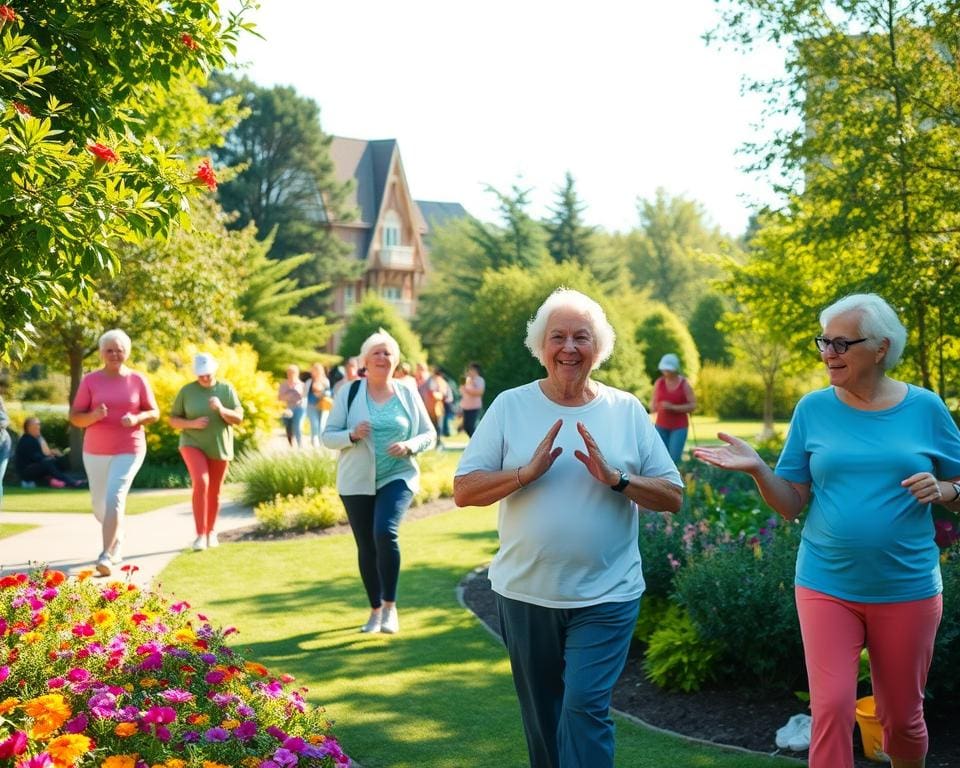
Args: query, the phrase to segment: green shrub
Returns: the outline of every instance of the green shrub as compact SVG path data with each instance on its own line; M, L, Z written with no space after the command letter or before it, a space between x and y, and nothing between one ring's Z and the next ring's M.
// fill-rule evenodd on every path
M681 363L681 373L696 385L700 366L700 360L696 345L684 322L666 306L658 302L648 301L643 304L640 310L643 314L635 333L635 339L643 348L643 357L645 373L651 382L655 381L660 375L657 365L665 353L677 353Z
M135 477L131 487L141 489L165 489L190 487L191 483L188 471L183 463L154 463L148 453L147 459Z
M793 589L796 553L799 542L799 524L784 523L745 543L732 542L691 559L678 573L674 583L676 601L687 610L701 638L717 651L715 662L718 679L793 690L802 678L802 647Z
M420 489L413 499L413 506L424 504L440 498L451 498L453 494L453 478L456 467L461 454L457 452L437 451L429 451L418 456L417 460L421 470Z
M301 496L307 488L321 489L327 487L335 487L336 463L334 459L311 451L290 451L270 454L252 453L240 457L231 465L231 480L241 484L240 502L250 506L255 506L273 500L278 496Z
M743 368L743 364L727 368L708 363L701 368L696 384L696 391L699 413L716 415L719 419L759 419L763 418L764 387L760 374ZM790 417L794 407L802 395L822 385L822 376L779 377L774 388L774 418L785 419Z
M941 567L943 579L943 615L936 639L933 659L927 685L928 693L936 703L955 700L957 694L960 690L960 548L955 544L952 549L944 554L941 559Z
M685 610L675 605L671 605L650 638L643 665L647 677L659 687L666 690L690 692L697 691L714 677L713 664L717 651L700 637L696 627Z
M15 389L17 397L20 401L32 403L36 402L43 403L63 403L69 401L69 378L62 374L55 374L46 378L33 380L24 379L19 382Z
M262 528L269 532L294 531L303 531L328 528L342 522L346 522L346 513L341 500L335 489L329 486L318 489L307 487L301 495L290 494L286 495L277 494L273 500L259 504L255 509L255 514Z
M633 639L638 642L647 644L651 636L664 619L670 607L670 603L666 598L650 595L646 591L642 597L638 619L633 634Z

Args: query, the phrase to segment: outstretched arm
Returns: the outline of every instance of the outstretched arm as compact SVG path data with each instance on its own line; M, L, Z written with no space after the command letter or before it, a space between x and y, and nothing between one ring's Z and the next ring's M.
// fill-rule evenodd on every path
M801 483L794 483L776 475L748 443L725 433L718 433L718 437L728 445L717 447L695 447L693 453L696 458L704 462L725 470L745 472L753 478L764 501L785 520L795 520L809 501L809 484Z

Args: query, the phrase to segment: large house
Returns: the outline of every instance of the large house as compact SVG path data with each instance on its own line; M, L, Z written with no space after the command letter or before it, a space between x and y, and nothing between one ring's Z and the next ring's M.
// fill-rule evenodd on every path
M429 236L431 229L451 219L466 217L467 213L460 204L412 200L397 143L394 139L368 141L334 136L330 148L338 180L354 180L352 195L346 202L356 215L353 220L332 222L331 230L352 247L352 257L365 263L365 270L358 280L336 286L334 296L334 312L346 317L367 291L373 291L396 308L401 317L409 320L415 316L420 291L430 273Z

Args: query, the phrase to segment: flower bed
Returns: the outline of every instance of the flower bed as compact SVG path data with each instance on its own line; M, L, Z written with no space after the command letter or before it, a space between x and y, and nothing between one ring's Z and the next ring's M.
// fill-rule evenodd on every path
M172 603L163 596L123 582L94 583L87 572L68 580L61 571L47 571L0 577L0 764L21 768L217 768L335 768L350 765L321 710L306 705L303 688L289 690L290 676L271 676L263 665L244 659L224 642L236 629L215 629L202 614L191 614L187 602Z

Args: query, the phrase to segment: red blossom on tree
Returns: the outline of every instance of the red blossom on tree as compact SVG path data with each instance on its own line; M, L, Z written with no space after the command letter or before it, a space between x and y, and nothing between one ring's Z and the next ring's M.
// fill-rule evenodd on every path
M204 159L197 168L194 178L199 182L204 184L211 190L215 190L217 186L217 180L213 169L210 163L209 159Z
M190 34L185 33L181 35L181 40L186 47L190 50L197 50L199 46Z
M100 143L94 143L87 146L87 150L91 152L97 159L100 163L110 163L118 161L119 158L115 151L109 147Z
M15 101L11 101L14 108L18 113L29 116L33 116L31 111L25 104Z
M0 26L7 22L13 23L18 19L15 12L9 5L0 5Z

